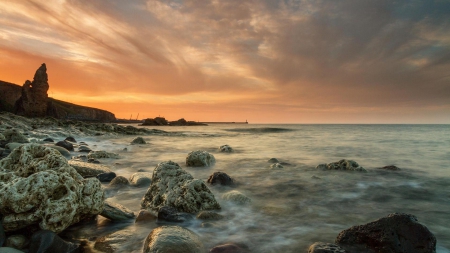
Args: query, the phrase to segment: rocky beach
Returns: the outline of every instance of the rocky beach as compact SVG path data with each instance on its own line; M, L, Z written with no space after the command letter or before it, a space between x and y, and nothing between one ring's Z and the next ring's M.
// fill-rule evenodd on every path
M448 228L441 225L447 218L440 210L448 206L446 199L450 196L446 185L448 178L445 168L433 171L433 176L409 156L399 160L404 166L390 164L395 158L372 146L359 150L345 140L339 146L318 145L319 133L340 133L345 138L362 143L358 138L367 138L339 127L327 129L319 126L267 126L252 125L239 128L235 126L150 128L106 123L91 123L47 117L29 118L4 112L0 116L0 216L0 252L290 252L410 252L449 252ZM335 159L350 151L360 158L359 162L349 159ZM378 160L382 157L388 157L387 161L379 166L361 165ZM437 128L436 130L448 138L448 130ZM374 156L373 160L364 157L369 150ZM397 135L396 130L387 128L387 133ZM303 138L302 144L294 143Z

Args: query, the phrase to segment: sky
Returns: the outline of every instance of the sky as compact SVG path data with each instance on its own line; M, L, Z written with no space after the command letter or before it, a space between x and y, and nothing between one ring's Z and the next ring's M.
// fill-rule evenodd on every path
M11 82L21 85L28 79L32 79L36 70L42 63L46 63L49 77L49 96L77 104L109 110L119 118L151 118L162 115L169 120L184 119L198 121L247 121L256 123L450 123L450 0L444 0L174 0L54 0L50 1L0 0L0 80Z

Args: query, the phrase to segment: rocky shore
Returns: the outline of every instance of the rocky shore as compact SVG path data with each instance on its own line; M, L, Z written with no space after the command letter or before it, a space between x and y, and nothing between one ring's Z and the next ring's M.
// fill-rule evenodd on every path
M90 123L50 118L27 118L8 113L0 113L0 252L121 252L121 244L130 241L140 245L140 252L196 252L226 253L257 252L244 242L232 240L207 248L204 244L201 236L184 227L197 221L206 227L212 221L227 219L220 212L227 206L220 206L218 199L235 203L238 208L252 205L252 199L234 188L238 182L224 172L216 171L205 181L196 178L182 167L209 167L221 162L211 152L194 149L186 155L186 161L181 164L171 161L160 162L152 172L140 171L126 178L102 161L119 159L121 154L105 150L95 150L93 143L80 142L77 138L84 136L109 136L130 135L130 145L147 145L145 139L149 136L165 136L171 134L164 131L102 123ZM334 242L311 242L310 249L298 249L298 252L318 253L347 252L390 252L429 253L436 252L436 237L411 214L392 213L366 224L351 227L339 233ZM147 189L141 200L138 212L133 212L127 207L114 202L114 195L126 186L135 189ZM343 173L367 173L366 169L354 160L344 160L318 165L316 171L339 171ZM95 231L105 227L116 227L116 231L105 236L87 236L84 240L74 239L70 232L72 227L82 230L88 228ZM136 226L153 227L146 238L135 237L131 231ZM292 165L272 157L269 161L271 170L279 170ZM217 147L217 152L227 155L236 151L228 145ZM215 196L211 190L214 187L223 187L228 190L221 196ZM388 171L400 171L395 165L379 168ZM99 217L110 222L96 223ZM121 224L133 224L121 230Z

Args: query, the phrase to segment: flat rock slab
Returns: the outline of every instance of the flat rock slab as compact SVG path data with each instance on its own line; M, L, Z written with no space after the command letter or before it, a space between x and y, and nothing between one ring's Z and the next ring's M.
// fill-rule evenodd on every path
M90 177L95 177L99 174L106 173L110 173L111 171L108 167L104 165L91 163L75 160L69 160L68 162L70 166L72 166L81 176L85 178Z
M124 221L132 219L134 219L135 215L134 214L131 210L127 208L122 205L108 201L105 201L104 208L100 215L113 221Z

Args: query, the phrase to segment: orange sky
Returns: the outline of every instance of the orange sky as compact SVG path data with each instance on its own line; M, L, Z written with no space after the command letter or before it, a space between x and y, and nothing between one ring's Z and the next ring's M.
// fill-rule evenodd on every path
M208 0L86 1L39 1L1 0L0 5L0 80L22 85L26 79L32 79L35 71L43 62L47 64L50 85L49 96L74 103L109 110L119 118L139 117L143 118L163 116L170 120L182 118L199 121L248 121L252 123L450 123L450 8L447 1L364 1L344 0L340 1Z

